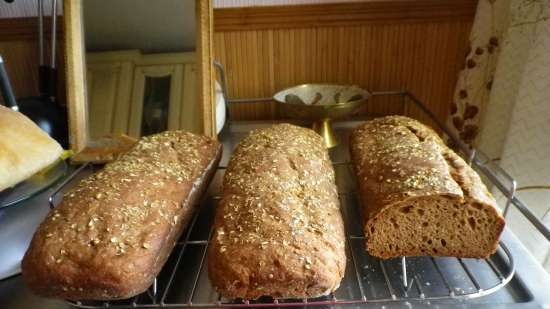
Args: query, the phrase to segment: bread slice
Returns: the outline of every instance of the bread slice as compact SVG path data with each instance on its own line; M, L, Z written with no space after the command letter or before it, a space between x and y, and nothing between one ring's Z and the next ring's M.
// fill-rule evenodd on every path
M108 134L89 142L87 146L83 150L76 154L71 159L71 163L78 164L89 162L96 164L102 164L114 161L127 152L135 145L138 140L136 138L123 134Z
M389 116L370 121L355 129L351 137L351 152L358 181L360 197L364 212L364 229L367 239L367 247L370 254L384 259L402 256L448 256L481 258L489 256L496 251L500 235L504 226L504 220L499 212L495 201L475 171L465 163L463 159L446 146L434 131L415 120L401 116Z
M63 150L59 144L27 117L20 113L0 105L0 191L11 187L28 178L59 159Z

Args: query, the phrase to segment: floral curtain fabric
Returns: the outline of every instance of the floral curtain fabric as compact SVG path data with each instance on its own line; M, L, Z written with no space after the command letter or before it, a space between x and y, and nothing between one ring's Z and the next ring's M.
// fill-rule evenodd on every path
M517 194L543 223L550 227L550 143L550 0L480 0L470 40L472 49L467 56L466 64L457 84L449 124L454 131L467 143L474 145L485 153L507 171L518 183ZM519 212L512 208L507 217L508 226L541 263L550 271L550 244ZM493 190L496 197L502 199L497 190Z
M518 183L518 195L544 224L550 228L550 57L550 0L512 0L510 12L510 24L504 38L504 43L495 74L495 83L491 93L486 116L481 126L482 130L478 142L481 149L497 160L503 168L515 178ZM508 218L509 226L519 237L546 269L550 272L550 242L539 233L516 211L512 211Z
M476 15L470 37L470 47L466 59L464 69L460 72L451 107L451 114L448 120L448 124L463 141L469 144L474 142L479 133L479 126L482 112L487 104L492 87L494 74L503 36L508 25L508 16L510 0L479 0Z

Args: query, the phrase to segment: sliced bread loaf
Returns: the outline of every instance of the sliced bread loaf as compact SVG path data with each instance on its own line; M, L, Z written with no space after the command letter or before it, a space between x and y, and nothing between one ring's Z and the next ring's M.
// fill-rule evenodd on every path
M474 170L460 157L445 145L441 139L434 131L417 121L403 116L388 116L367 122L354 130L351 137L351 153L357 177L360 197L364 212L364 231L367 237L367 249L372 255L382 258L389 258L401 256L448 256L481 258L489 256L497 249L499 238L504 226L504 220L497 209L496 202Z

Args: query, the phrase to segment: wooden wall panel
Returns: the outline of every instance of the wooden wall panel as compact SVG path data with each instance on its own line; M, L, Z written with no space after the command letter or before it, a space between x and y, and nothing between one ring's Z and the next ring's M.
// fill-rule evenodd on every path
M35 96L39 94L38 81L39 51L38 47L37 18L19 18L17 19L0 19L0 54L4 58L5 65L17 98ZM56 57L57 61L58 77L58 97L60 102L65 102L65 90L63 46L63 37L62 32L58 32L58 40ZM50 32L45 33L45 58L46 64L50 64ZM45 19L45 29L49 29L49 19ZM58 21L58 25L63 25L61 17ZM0 104L4 103L0 96Z
M38 77L38 68L39 64L38 57L38 44L34 41L23 39L25 40L0 41L0 54L4 58L5 65L17 98L35 96L39 94ZM58 79L57 93L59 102L65 102L65 97L64 60L62 56L58 53L57 59ZM46 44L46 58L49 65L50 53L50 43ZM62 48L62 43L58 43L58 50ZM3 104L3 100L0 96L0 104Z
M230 99L270 97L278 90L301 83L316 82L355 83L371 91L409 89L428 104L442 120L447 116L458 71L462 66L466 52L469 33L475 12L476 0L380 0L361 3L335 4L302 6L260 7L218 9L214 11L214 32L213 42L215 59L225 65L228 75ZM0 20L0 52L4 57L18 97L38 94L37 67L36 20L31 18ZM274 103L242 104L231 106L231 116L235 119L271 119L277 117ZM363 113L382 114L400 112L402 105L399 99L379 98L370 102ZM58 54L60 78L59 95L64 98L63 57L61 47Z
M296 5L309 4L339 3L360 2L366 0L214 0L214 7L217 8L240 7L266 6Z
M37 13L38 7L38 1L34 0L18 0L16 1L0 1L0 18L14 18L31 17L35 17L39 14ZM43 5L44 15L51 15L52 5L53 0L44 0ZM58 3L57 8L58 15L61 15L63 10L63 6Z
M365 14L377 22L369 22L356 16L346 22L346 11L342 8L331 18L329 13L313 27L308 23L300 27L299 22L281 12L280 18L290 23L297 23L295 28L289 28L273 19L257 27L248 21L255 20L255 10L260 14L268 14L260 8L247 8L239 20L237 9L228 9L227 16L223 10L218 10L215 16L216 31L214 35L215 58L225 65L227 71L229 98L234 99L270 97L276 92L287 87L309 82L355 84L372 91L408 89L427 103L441 120L447 116L458 72L463 64L470 29L475 9L475 3L462 1L469 9L458 10L459 15L442 18L434 11L432 20L426 13L420 19L411 19L409 14L400 19L397 15L384 11L388 17L383 20L375 18L372 12L365 10ZM230 106L232 119L271 119L277 117L274 103L263 103L241 103ZM402 106L401 101L388 97L370 101L364 113L377 115L401 112ZM246 25L239 30L237 24ZM449 3L454 1L439 1Z

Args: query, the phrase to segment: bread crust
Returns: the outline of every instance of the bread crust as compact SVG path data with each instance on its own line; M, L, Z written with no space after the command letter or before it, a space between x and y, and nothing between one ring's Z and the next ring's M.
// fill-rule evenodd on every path
M439 136L431 129L417 121L403 116L388 116L369 121L355 129L351 135L350 145L351 155L358 182L358 188L364 216L364 228L367 239L367 248L371 254L384 259L401 256L430 255L435 256L486 257L495 252L499 238L504 226L504 220L499 212L496 202L474 170L465 163L463 159L446 146ZM416 209L418 213L406 215L412 209ZM481 230L481 225L487 228Z
M216 213L213 238L208 253L210 278L219 293L228 298L256 299L262 296L289 298L315 297L327 294L337 289L344 274L346 261L344 227L340 211L333 167L320 137L312 130L287 124L279 124L266 129L255 130L236 147L224 177L222 199Z
M51 212L37 230L22 263L23 278L31 289L42 296L79 300L107 300L128 298L145 291L150 285L161 269L196 208L200 197L210 181L221 155L221 146L218 142L206 137L182 131L170 131L142 138L135 147L115 162L107 164L104 169L83 180L65 195L60 205Z

